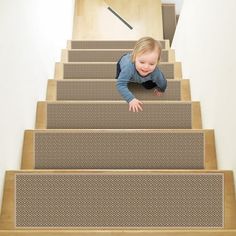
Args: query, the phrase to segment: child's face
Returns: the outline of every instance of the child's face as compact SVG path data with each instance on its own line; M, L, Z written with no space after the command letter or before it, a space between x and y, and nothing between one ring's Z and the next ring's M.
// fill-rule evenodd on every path
M157 65L158 59L159 56L157 50L153 51L146 52L137 56L135 60L135 65L136 69L139 73L142 76L146 76L150 73L154 71Z

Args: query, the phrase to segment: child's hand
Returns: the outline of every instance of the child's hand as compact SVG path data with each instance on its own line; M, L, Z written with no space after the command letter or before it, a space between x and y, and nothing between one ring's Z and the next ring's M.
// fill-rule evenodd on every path
M154 89L154 95L157 96L162 96L163 94L163 92L161 92L156 89Z
M141 106L143 103L137 99L135 98L129 102L129 111L137 112L140 111L138 110L143 111L142 106Z

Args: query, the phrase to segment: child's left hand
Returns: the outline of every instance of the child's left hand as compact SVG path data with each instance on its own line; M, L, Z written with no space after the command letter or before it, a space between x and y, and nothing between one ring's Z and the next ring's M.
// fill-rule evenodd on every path
M156 89L154 89L154 95L157 96L162 96L163 94L163 92L161 92Z

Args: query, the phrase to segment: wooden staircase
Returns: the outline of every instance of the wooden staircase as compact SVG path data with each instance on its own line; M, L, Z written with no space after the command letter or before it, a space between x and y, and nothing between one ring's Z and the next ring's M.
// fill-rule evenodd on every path
M199 102L191 102L189 80L181 79L169 79L167 92L164 96L153 99L152 93L136 85L129 87L143 98L145 111L137 113L128 112L127 104L120 100L115 88L115 80L111 78L84 78L78 78L58 80L48 80L47 101L38 103L36 129L25 131L24 145L21 171L7 171L1 218L1 235L51 235L112 234L198 235L235 235L235 221L236 217L234 188L232 171L217 170L214 136L214 131L202 129L200 107ZM85 61L82 65L91 65Z
M163 97L154 97L153 92L131 83L130 88L144 104L144 111L136 113L129 112L127 104L122 100L115 87L115 62L121 54L132 49L135 40L71 40L62 52L61 62L55 65L55 78L48 81L46 101L38 101L35 130L25 130L21 170L6 172L4 192L0 223L0 236L24 235L41 236L65 235L96 236L173 236L236 236L236 206L233 175L233 171L217 169L217 159L215 149L214 130L202 129L200 105L199 101L191 101L189 80L182 79L181 62L175 62L174 51L169 48L169 41L161 40L164 50L160 66L168 80L168 88Z

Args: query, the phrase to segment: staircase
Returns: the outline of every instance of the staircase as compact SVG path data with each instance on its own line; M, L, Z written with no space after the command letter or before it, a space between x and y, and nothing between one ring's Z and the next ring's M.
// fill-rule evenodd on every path
M202 128L200 106L199 102L191 100L189 79L182 79L181 63L175 61L174 51L169 48L169 42L165 40L161 41L164 51L161 60L160 67L168 80L168 87L163 97L154 97L152 92L134 84L129 87L144 104L144 111L137 113L129 112L127 103L122 100L116 90L114 77L116 61L123 53L132 49L135 41L73 40L68 42L67 50L62 50L62 61L55 65L55 79L48 81L46 101L38 101L35 130L25 130L21 170L6 172L4 192L0 223L0 236L18 235L49 236L54 235L111 236L151 235L166 236L172 235L196 236L236 236L236 204L232 171L218 170L214 138L214 130Z

